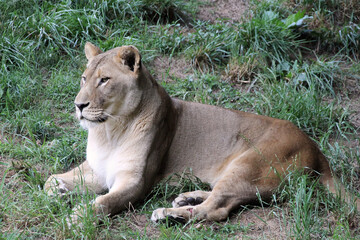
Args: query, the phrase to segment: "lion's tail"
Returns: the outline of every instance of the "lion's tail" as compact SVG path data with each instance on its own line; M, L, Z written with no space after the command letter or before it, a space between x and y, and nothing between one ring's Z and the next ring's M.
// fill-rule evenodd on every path
M356 207L358 212L360 212L360 199L358 198L348 190L345 187L337 177L333 174L325 157L326 156L321 155L322 168L320 182L322 184L329 189L329 191L333 193L334 195L338 195L348 203L350 204L354 203Z

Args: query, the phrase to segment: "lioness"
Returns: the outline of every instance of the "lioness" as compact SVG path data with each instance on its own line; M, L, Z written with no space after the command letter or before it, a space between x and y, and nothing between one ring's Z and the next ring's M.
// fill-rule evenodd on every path
M139 51L134 46L123 46L103 52L91 43L85 43L85 54L88 60L87 68L81 77L81 88L75 100L76 114L82 127L88 130L86 161L76 168L63 174L52 175L45 183L45 189L50 194L74 190L77 185L81 190L87 189L99 194L108 192L96 198L92 206L97 214L112 215L118 213L129 205L143 198L159 180L173 173L181 172L186 168L191 168L194 174L203 181L210 184L212 191L197 191L180 194L172 203L173 208L161 208L154 211L151 218L154 222L170 217L187 221L193 218L217 221L226 219L232 209L257 199L258 192L263 199L269 198L289 169L308 169L320 174L320 182L329 188L335 194L335 181L326 159L314 142L290 122L259 115L175 99L170 97L165 91L153 78L142 63ZM68 223L75 223L83 213L77 207ZM340 187L342 194L347 192ZM356 201L359 208L360 202Z

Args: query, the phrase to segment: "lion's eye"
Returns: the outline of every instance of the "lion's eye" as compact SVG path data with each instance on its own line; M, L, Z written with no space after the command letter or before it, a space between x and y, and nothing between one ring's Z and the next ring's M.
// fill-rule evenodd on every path
M86 81L86 77L84 76L82 76L81 80L84 85Z
M101 85L107 82L110 78L108 77L103 77L105 78L101 78L99 82L99 85Z

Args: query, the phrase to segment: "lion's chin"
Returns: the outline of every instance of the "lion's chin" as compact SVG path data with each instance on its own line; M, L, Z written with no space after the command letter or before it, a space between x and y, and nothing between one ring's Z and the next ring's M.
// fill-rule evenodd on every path
M93 128L100 125L100 124L104 123L107 119L108 118L101 118L96 121L91 121L87 119L83 118L81 119L79 119L80 125L83 128L87 130L91 128Z
M79 119L80 125L80 126L86 130L90 130L89 129L94 127L99 123L96 123L89 121L85 119L81 119L80 121Z

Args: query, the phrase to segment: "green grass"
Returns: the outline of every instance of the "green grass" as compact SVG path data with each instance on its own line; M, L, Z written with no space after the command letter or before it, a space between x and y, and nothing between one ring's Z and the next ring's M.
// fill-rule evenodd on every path
M360 28L359 24L360 18L360 3L357 1L348 0L342 1L336 0L324 1L320 0L314 1L303 0L299 1L291 1L294 8L303 10L313 17L312 19L308 19L306 27L303 29L308 38L312 39L317 45L317 51L325 51L334 53L339 52L357 60L359 59L359 44Z
M359 55L359 12L355 1L284 1L251 1L251 14L240 23L231 24L224 22L211 23L198 20L195 14L199 1L118 0L104 1L0 1L0 196L0 239L37 239L42 238L59 239L184 239L255 238L266 239L275 237L268 231L255 231L263 224L275 224L283 233L282 237L294 239L359 239L359 215L351 205L344 204L339 197L330 194L314 180L301 173L290 173L284 180L284 188L274 195L271 206L246 206L235 211L226 222L192 222L185 225L155 225L150 221L151 211L158 207L170 206L171 198L184 191L209 188L189 172L180 173L158 184L147 198L113 218L107 218L98 226L93 226L94 217L89 209L82 228L68 229L65 221L71 212L71 207L80 204L86 206L95 197L91 194L75 194L64 197L48 197L42 189L44 182L52 174L66 171L85 160L86 135L75 119L73 102L79 88L79 79L86 63L83 48L86 41L91 41L105 50L122 45L131 44L141 49L143 62L154 72L165 71L153 65L155 56L185 58L192 64L185 67L190 74L183 78L168 76L161 84L171 96L187 100L252 112L292 121L316 141L329 160L334 171L347 188L360 192L360 170L359 127L356 123L352 106L357 104L355 96L360 92ZM252 222L244 222L249 216L254 216Z

